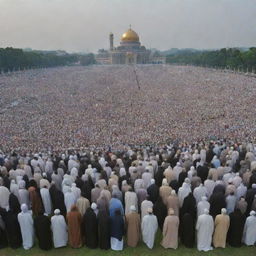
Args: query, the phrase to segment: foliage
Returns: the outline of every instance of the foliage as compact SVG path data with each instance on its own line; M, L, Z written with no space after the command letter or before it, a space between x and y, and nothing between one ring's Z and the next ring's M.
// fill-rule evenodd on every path
M11 71L28 69L35 68L49 67L69 65L75 63L79 61L79 57L78 55L63 53L61 55L56 52L28 51L23 51L22 49L18 49L10 47L6 48L0 48L0 71L6 72Z
M202 66L222 68L238 69L243 71L256 72L256 48L253 47L246 51L242 51L236 48L230 48L228 49L224 48L219 50L211 51L195 52L187 51L174 54L169 54L167 57L167 63L178 64L188 64Z
M96 63L96 61L94 56L95 55L91 53L80 57L80 61L81 65L86 66L91 65Z

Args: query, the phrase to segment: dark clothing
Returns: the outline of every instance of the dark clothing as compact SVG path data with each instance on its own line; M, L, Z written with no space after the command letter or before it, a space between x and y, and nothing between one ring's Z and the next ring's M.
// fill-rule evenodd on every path
M20 226L18 222L17 216L18 215L11 211L6 212L5 210L1 209L0 211L0 215L1 215L4 222L5 223L7 238L9 246L13 249L15 249L19 248L22 244L22 239L21 235Z
M159 227L162 231L163 228L163 226L165 219L165 218L167 215L167 208L165 204L163 202L161 197L159 196L157 200L153 206L153 211L154 215L156 215L158 222Z
M251 176L249 180L249 187L247 188L252 188L252 184L256 184L256 171L254 171Z
M242 239L244 226L246 219L246 218L241 212L239 209L236 209L235 211L230 214L230 226L228 232L227 239L230 246L237 247L241 247L242 245Z
M91 176L89 176L87 181L85 181L82 187L81 191L81 195L89 200L91 204L91 191L94 187L94 185L90 177Z
M0 227L0 249L2 249L8 246L7 236L5 230Z
M111 217L111 237L113 237L119 240L120 241L121 241L124 234L124 220L122 216L120 215L115 215Z
M163 167L159 167L154 177L155 179L155 183L159 188L162 184L162 181L164 177L163 172L164 174L164 169Z
M213 194L218 193L220 193L225 194L225 190L226 190L224 185L219 184L215 186L213 190Z
M210 205L210 216L211 214L214 220L216 216L216 215L220 214L222 208L226 208L226 203L225 196L224 194L219 192L219 193L212 194L209 201Z
M39 248L43 250L50 250L52 247L52 238L51 227L51 223L48 217L44 215L38 215L40 216L36 216L34 220L35 233L37 238L39 242Z
M12 192L9 197L9 204L10 210L11 210L17 215L20 211L20 204L18 199Z
M51 197L53 209L53 212L55 209L59 209L61 213L65 218L66 214L66 207L64 201L64 196L63 192L57 189L55 185L54 185L50 187L49 192Z
M187 213L189 213L194 220L196 220L197 211L196 204L196 200L193 195L192 193L188 193L190 194L186 197L184 199L182 207L180 211L180 217L181 219L183 215Z
M208 177L209 169L206 165L202 166L198 166L197 169L197 176L201 178L202 183L204 183L204 182L207 178Z
M178 179L178 183L180 188L181 187L185 179L186 177L187 179L187 172L184 172L184 171L180 173Z
M176 194L178 194L179 184L177 180L172 180L169 184L170 187L175 190Z
M254 198L256 194L256 188L250 188L252 189L248 189L246 194L246 198L245 198L248 205L247 204L247 208L246 215L248 216L251 210L252 205Z
M148 201L149 200L154 204L157 200L159 196L159 187L155 184L150 185L147 189L147 192L149 197Z
M180 227L181 235L181 240L185 247L191 248L194 246L195 240L195 219L189 213L185 213L181 218L181 224L180 222L181 229Z
M89 248L93 249L97 248L98 244L98 224L97 217L92 208L88 208L85 213L83 217L82 226L82 233L84 234L85 240L85 245Z
M111 224L111 220L107 212L103 211L99 211L98 216L98 229L99 247L100 249L104 249L106 250L110 248L110 234Z

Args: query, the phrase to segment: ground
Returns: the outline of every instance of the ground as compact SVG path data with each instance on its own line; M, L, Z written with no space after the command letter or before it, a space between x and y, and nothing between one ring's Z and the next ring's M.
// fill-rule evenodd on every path
M117 255L130 256L162 256L166 255L179 256L201 256L199 255L208 256L220 256L224 255L231 256L255 256L256 251L256 247L248 247L244 246L240 248L236 248L228 247L224 249L215 249L209 252L198 252L196 248L189 249L184 247L180 245L177 250L168 249L164 249L160 244L161 239L161 235L159 231L153 250L148 249L142 242L135 248L130 248L126 247L122 252L115 252L111 250L106 250L108 251L98 249L96 250L89 249L84 247L80 249L65 248L59 249L53 249L49 251L44 251L40 250L37 246L32 249L28 251L22 250L24 249L13 250L9 248L7 249L0 250L0 255L3 256L53 256L57 255L66 256L84 256L82 255L91 256L113 256Z

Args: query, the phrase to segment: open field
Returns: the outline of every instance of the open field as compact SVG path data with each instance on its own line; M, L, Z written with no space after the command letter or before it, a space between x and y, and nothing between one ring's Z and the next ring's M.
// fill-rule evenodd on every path
M176 250L169 249L165 249L160 245L161 237L159 232L155 243L155 247L151 250L146 247L142 242L135 248L130 248L126 247L122 252L117 252L110 250L105 251L100 249L94 250L86 248L77 249L67 248L57 249L53 249L49 251L43 251L35 247L28 251L22 250L24 249L13 250L9 248L7 249L0 250L0 255L3 256L51 256L59 255L63 256L67 256L71 255L78 256L86 255L91 256L102 256L100 255L109 256L119 255L130 256L146 256L150 255L159 256L169 255L176 256L197 256L201 255L210 256L230 255L235 256L255 256L256 251L256 247L248 247L244 246L240 248L236 248L228 247L224 249L215 249L209 252L200 252L195 248L190 249L185 247L181 246Z

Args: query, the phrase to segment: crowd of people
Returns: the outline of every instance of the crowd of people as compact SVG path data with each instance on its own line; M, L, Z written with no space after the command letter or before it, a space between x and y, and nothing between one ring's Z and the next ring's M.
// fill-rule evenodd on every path
M70 151L63 153L38 152L24 154L15 152L0 154L0 249L8 246L14 249L22 247L27 250L33 247L36 239L40 248L44 250L69 246L73 248L81 247L122 250L126 247L137 247L141 239L149 249L154 248L156 233L159 228L162 233L161 247L176 249L182 244L189 248L196 247L200 251L208 251L214 248L225 248L228 242L231 247L255 246L256 240L256 145L252 143L235 143L225 140L218 140L209 142L181 143L174 142L161 147L153 147L147 146L130 148L120 151L88 151Z
M66 67L48 69L41 69L24 71L1 75L0 80L1 95L0 100L0 144L3 151L8 152L14 149L24 152L48 150L61 152L71 148L82 149L89 147L107 150L109 146L115 149L122 149L127 145L163 145L170 139L178 139L189 142L218 137L248 142L256 137L255 100L255 78L235 73L226 73L214 70L188 66L152 65L141 65L134 68L134 66L118 66Z

